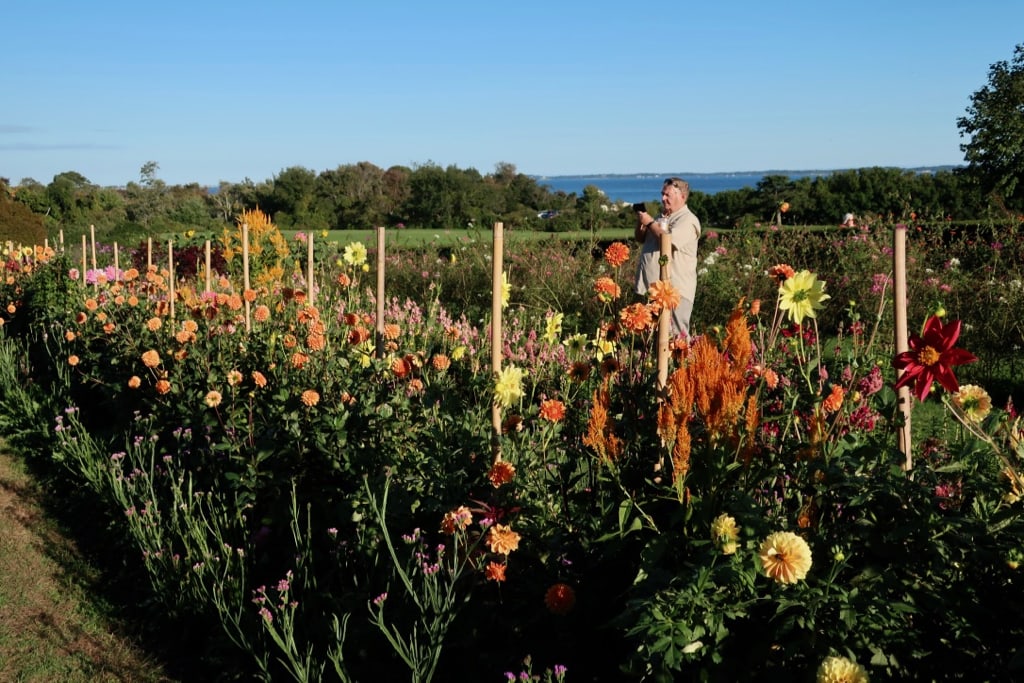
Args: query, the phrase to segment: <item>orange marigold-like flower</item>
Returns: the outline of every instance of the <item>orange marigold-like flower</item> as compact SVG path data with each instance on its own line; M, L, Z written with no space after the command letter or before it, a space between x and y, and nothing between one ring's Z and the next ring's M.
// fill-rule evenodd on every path
M786 264L778 264L768 269L768 275L774 279L780 284L785 281L795 276L795 270L790 266Z
M243 378L242 373L237 370L232 370L227 373L226 378L227 382L229 386L236 386L240 384Z
M78 312L76 315L76 323L81 325L85 323L88 319L87 313L82 312Z
M608 303L621 297L621 289L615 281L608 277L600 277L595 280L594 289L599 299L604 302Z
M163 395L168 393L171 389L171 385L169 381L165 379L161 379L156 382L155 387L157 393Z
M116 324L113 322L108 322L103 326L103 330L105 334L112 334L116 328Z
M222 395L219 391L211 390L206 395L204 399L205 404L210 407L214 408L220 405L222 401Z
M309 355L299 352L295 352L292 356L290 361L293 368L300 370L303 369L310 359Z
M135 375L131 376L127 383L128 387L132 389L138 389L141 385L141 378Z
M254 384L259 388L264 388L267 384L267 379L261 372L257 371L253 371L251 374Z
M316 406L319 402L320 398L319 392L309 389L302 392L301 399L302 403L308 407Z
M645 331L653 325L654 321L650 308L646 305L642 303L636 303L625 307L620 312L619 317L624 327L628 330L635 333L641 333Z
M193 320L186 320L182 322L182 329L185 331L193 334L197 332L199 328L198 324Z
M66 331L65 336L66 341L71 342L72 340L73 342L76 337L76 335L73 331L70 330Z
M391 365L391 369L393 373L397 378L401 379L407 376L411 370L410 364L403 358L396 358Z
M251 303L255 301L257 297L257 292L251 288L247 289L243 292L243 297L244 301Z
M70 355L68 358L68 364L73 367L78 365L80 361L79 357L76 355Z
M543 401L540 406L539 415L541 418L550 422L558 422L565 418L566 410L565 406L562 401L555 399L548 399Z
M346 287L350 286L351 282L351 278L345 273L341 273L336 277L336 281L338 285L342 287Z
M348 338L348 342L353 345L357 345L367 341L370 337L370 331L364 327L360 325L353 328L349 333Z
M98 304L96 300L92 298L88 298L85 302L85 307L87 311L92 312L98 309Z
M314 351L319 351L324 349L326 345L326 337L322 334L310 333L306 339L306 344L308 348Z
M845 390L840 385L833 385L829 396L824 400L822 405L825 411L829 413L837 412L842 406L845 395Z
M183 345L188 343L194 341L196 337L194 333L189 332L186 330L180 330L175 334L175 338L178 343Z
M613 242L605 251L604 256L606 261L611 267L616 268L624 263L629 259L630 253L629 247L625 244L621 242Z
M488 581L494 581L498 583L504 582L506 579L506 564L490 561L485 568L485 576Z
M241 298L237 293L233 293L228 299L227 304L230 309L236 311L240 310L243 306L243 302Z
M681 301L681 295L672 285L670 281L664 280L658 280L651 285L647 293L649 300L657 306L659 311L662 309L672 310L678 307Z
M271 313L270 308L264 304L260 304L253 310L253 317L256 322L263 323L270 319Z
M442 372L446 370L450 367L451 361L447 355L443 354L437 354L432 357L431 362L434 369Z
M283 346L287 349L292 349L296 347L298 342L296 337L293 334L289 333L283 336L282 341Z
M512 530L508 526L500 524L496 524L489 529L487 538L487 542L491 552L498 554L507 555L516 550L517 550L520 539L520 535Z
M389 340L397 340L401 333L401 329L399 325L392 323L383 325L383 336Z
M157 351L150 349L142 354L142 361L145 367L150 368L156 368L160 363L160 358Z
M498 460L492 466L488 474L488 478L494 487L498 488L504 484L511 482L515 474L515 467L509 462L502 460Z
M573 608L576 602L576 598L575 593L572 587L564 583L556 583L548 588L544 597L545 606L554 614L561 615L567 615Z
M137 297L133 294L128 296L127 301L128 305L134 307L138 305L139 301Z
M457 530L465 530L472 524L472 513L468 507L464 506L460 506L444 514L441 525L441 531L446 534L450 535L454 534Z
M146 326L149 331L154 332L160 329L163 323L161 318L157 317L152 317L147 321Z

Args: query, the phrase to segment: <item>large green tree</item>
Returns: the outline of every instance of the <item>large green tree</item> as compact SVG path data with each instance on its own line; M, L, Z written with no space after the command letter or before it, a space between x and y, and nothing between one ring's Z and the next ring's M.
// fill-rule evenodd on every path
M961 137L969 137L970 141L961 145L971 172L977 176L984 190L991 193L1010 210L1024 209L1024 111L1024 44L1016 45L1012 62L1000 61L991 65L987 84L973 94L966 115L958 119L957 124Z

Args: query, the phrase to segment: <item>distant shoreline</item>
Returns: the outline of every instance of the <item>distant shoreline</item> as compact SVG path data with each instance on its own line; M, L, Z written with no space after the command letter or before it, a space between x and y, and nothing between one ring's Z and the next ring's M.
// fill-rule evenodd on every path
M889 168L918 173L948 171L965 167L962 165L945 164L940 165L909 167L886 166L880 167L867 167L824 169L778 169L743 171L715 172L675 172L597 173L565 174L544 175L540 174L526 174L530 177L540 180L574 178L612 179L619 178L653 178L674 176L683 178L692 177L723 177L779 175L790 176L806 176L823 175L860 170L864 168Z

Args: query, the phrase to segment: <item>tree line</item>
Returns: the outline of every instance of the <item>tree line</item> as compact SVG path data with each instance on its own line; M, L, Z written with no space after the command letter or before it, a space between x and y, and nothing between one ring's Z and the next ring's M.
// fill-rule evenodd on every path
M150 235L192 230L218 232L244 211L259 208L282 229L323 230L363 229L379 225L443 230L482 226L501 220L508 228L558 231L630 228L634 220L628 205L615 204L595 186L586 186L581 194L554 192L506 161L498 163L491 174L428 162L414 167L396 166L384 169L365 161L318 172L299 166L287 167L271 179L262 181L222 182L214 189L197 184L169 185L158 177L159 164L151 160L140 169L139 179L121 187L99 187L74 170L60 173L47 184L28 178L15 185L0 177L0 239L29 243L59 234L74 237L95 226L98 237L127 244ZM694 191L689 205L708 227L740 228L780 218L785 207L785 223L793 225L833 225L849 212L867 221L914 220L924 222L1021 221L1024 201L1024 44L1015 47L1013 59L991 64L987 84L973 94L964 116L957 119L967 166L927 173L879 167L840 171L812 178L768 175L752 188L706 194ZM659 188L653 187L651 201L657 201Z

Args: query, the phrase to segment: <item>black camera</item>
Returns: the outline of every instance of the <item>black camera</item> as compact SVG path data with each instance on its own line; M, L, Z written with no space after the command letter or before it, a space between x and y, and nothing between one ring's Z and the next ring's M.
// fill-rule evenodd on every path
M642 202L640 203L636 203L632 204L632 210L637 213L643 212L647 212L646 204Z

